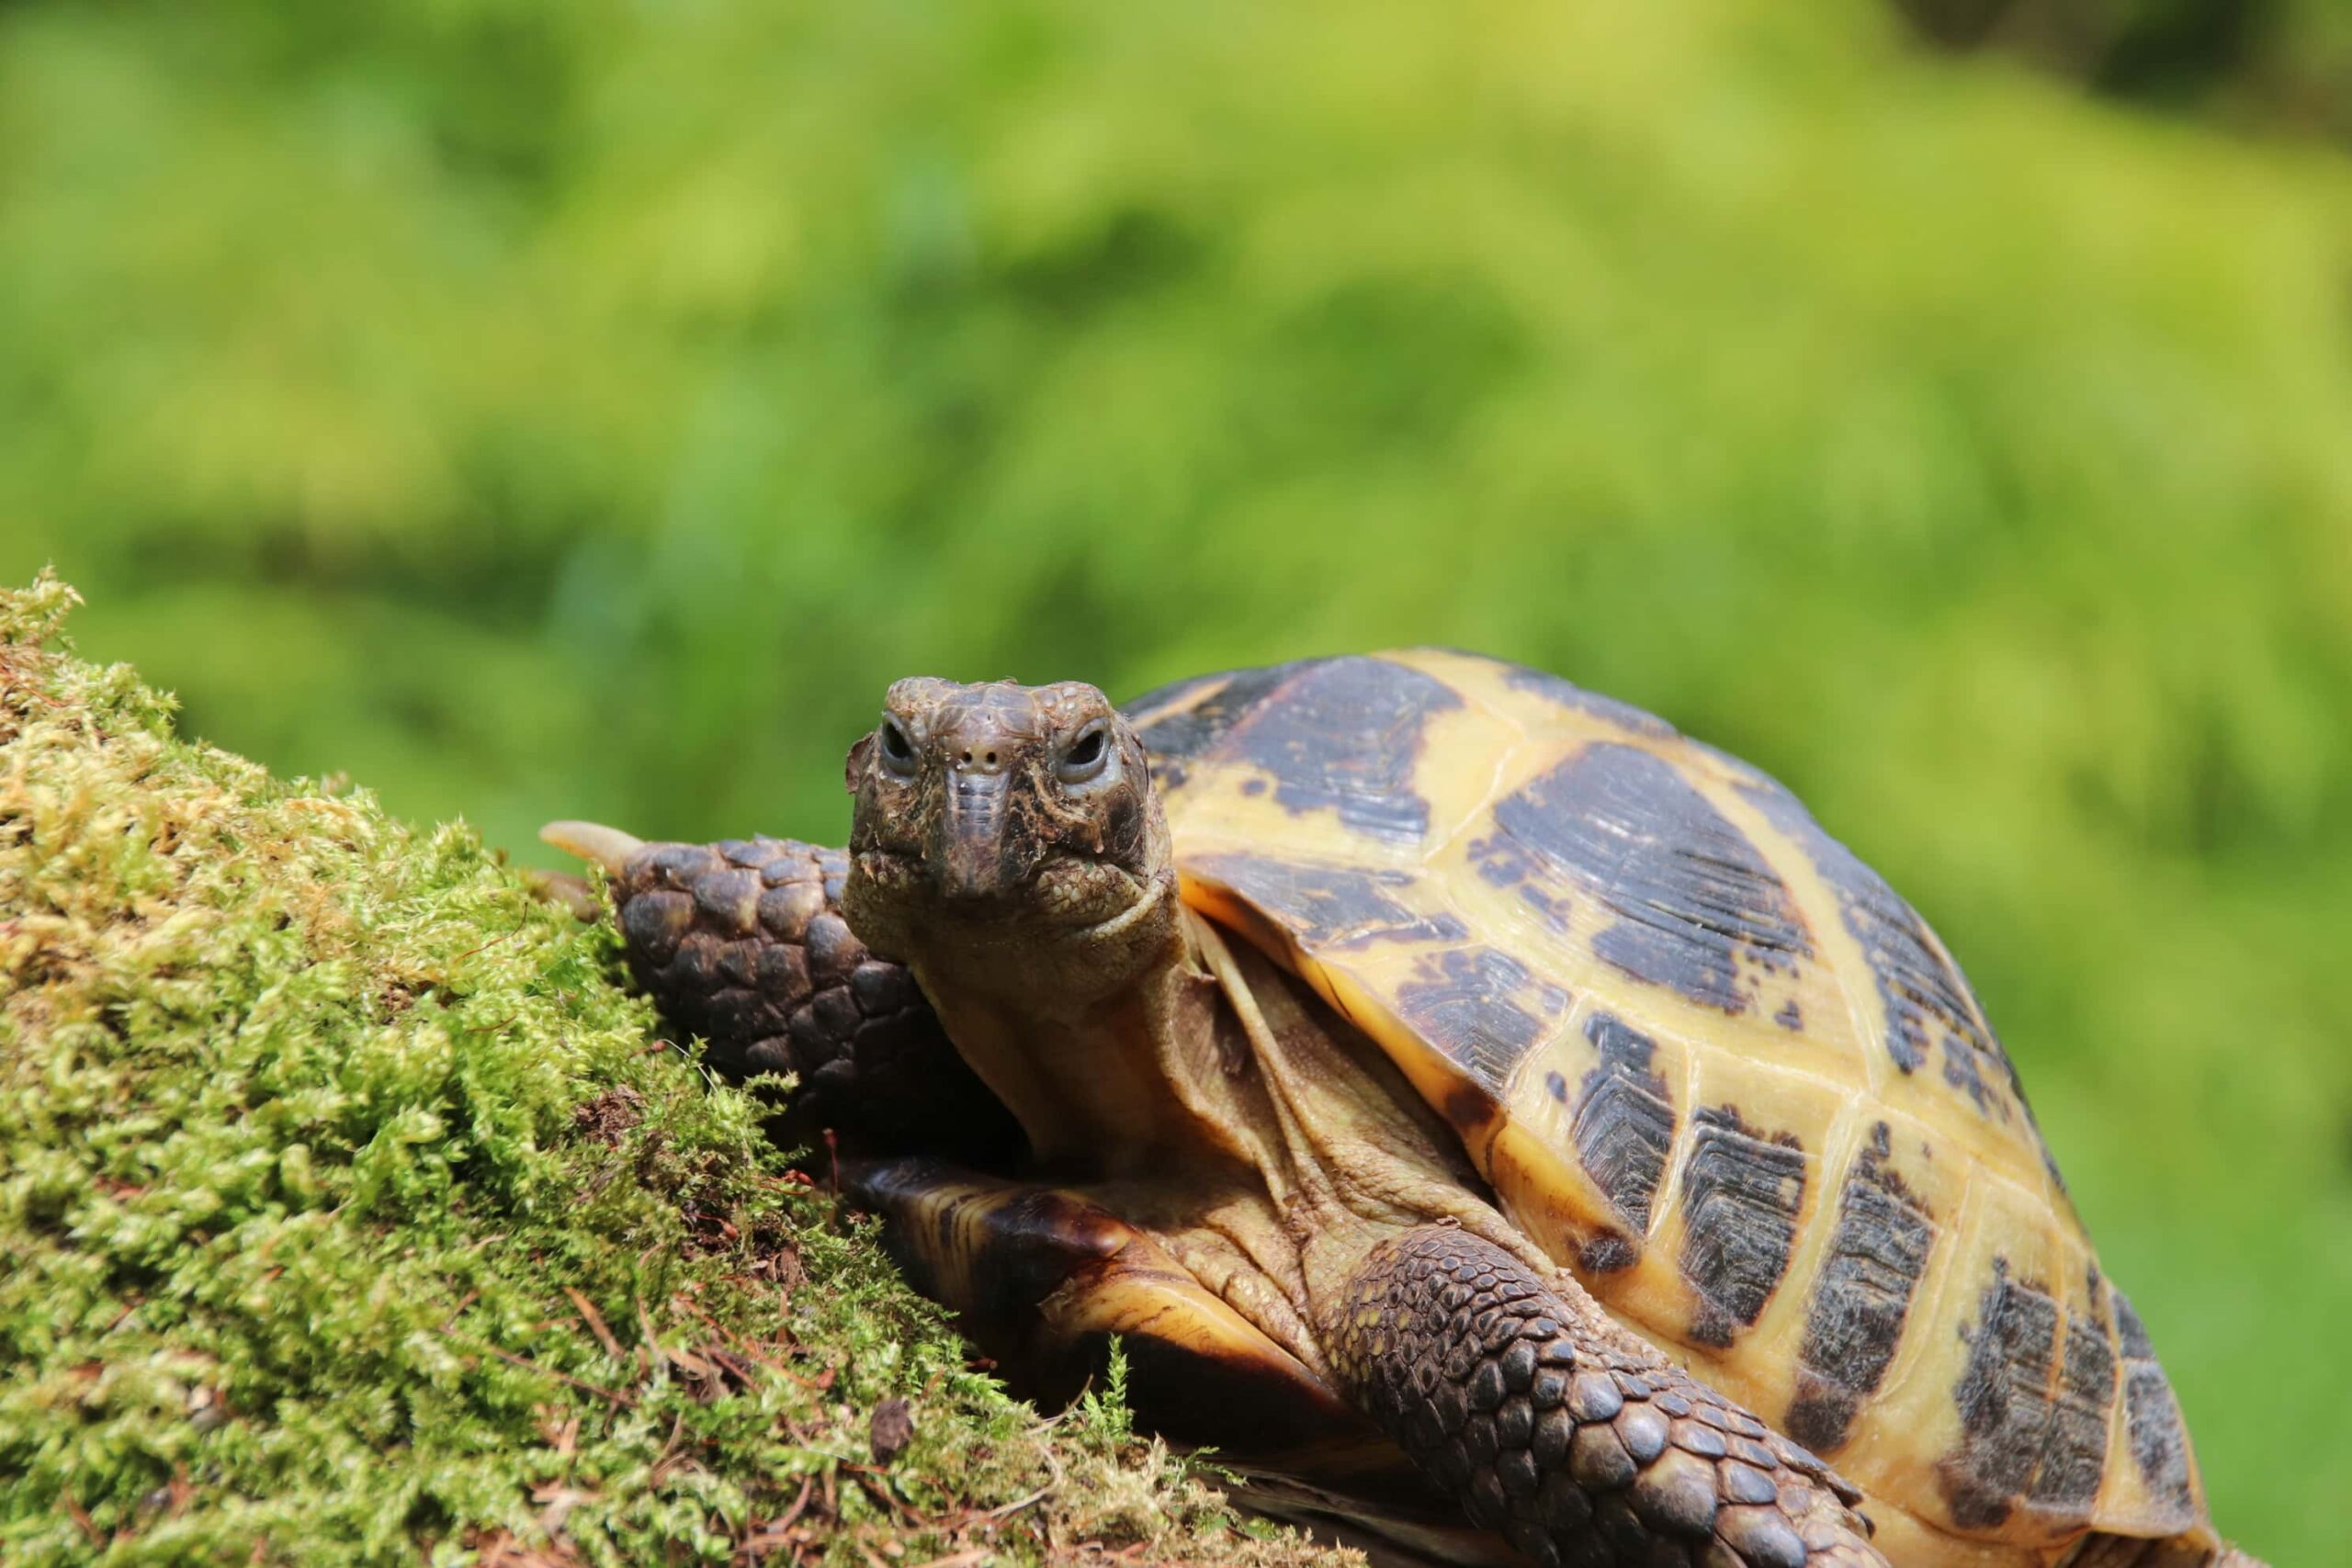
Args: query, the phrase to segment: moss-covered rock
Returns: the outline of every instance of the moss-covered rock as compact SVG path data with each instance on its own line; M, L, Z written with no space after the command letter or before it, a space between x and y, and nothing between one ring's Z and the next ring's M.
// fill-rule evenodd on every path
M1292 1538L1238 1525L1196 1473L1129 1434L1114 1399L1048 1423L968 1366L949 1329L764 1142L748 1096L706 1080L606 977L609 936L544 909L465 827L412 830L364 794L277 781L245 761L174 736L170 703L125 668L83 663L57 637L74 593L48 576L0 599L0 1540L10 1564L80 1562L503 1562L1067 1561L1143 1542L1155 1559L1303 1564L1315 1554Z

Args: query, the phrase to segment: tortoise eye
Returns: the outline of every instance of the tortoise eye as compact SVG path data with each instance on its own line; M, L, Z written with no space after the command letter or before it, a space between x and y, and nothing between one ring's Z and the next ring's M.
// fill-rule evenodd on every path
M904 776L913 773L916 759L912 745L903 729L894 718L885 717L876 731L877 745L886 767L893 773Z
M1080 784L1091 779L1102 772L1108 759L1107 731L1103 726L1097 725L1085 730L1072 742L1057 768L1058 776L1065 784Z

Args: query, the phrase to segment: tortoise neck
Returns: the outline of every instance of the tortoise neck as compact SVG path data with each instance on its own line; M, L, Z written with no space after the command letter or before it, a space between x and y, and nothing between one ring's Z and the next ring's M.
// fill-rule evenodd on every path
M1008 940L1000 932L961 934L936 927L909 963L959 1053L1022 1124L1042 1172L1092 1177L1134 1175L1172 1156L1193 1156L1207 1147L1235 1152L1214 1111L1195 1089L1216 1046L1217 987L1198 961L1171 876L1127 919L1076 942Z

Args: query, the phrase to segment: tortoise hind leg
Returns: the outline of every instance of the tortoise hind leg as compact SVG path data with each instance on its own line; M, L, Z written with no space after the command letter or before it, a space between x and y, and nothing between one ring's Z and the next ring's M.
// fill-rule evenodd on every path
M1452 1226L1425 1225L1375 1247L1348 1281L1326 1341L1340 1382L1436 1483L1459 1498L1474 1523L1503 1532L1542 1565L1690 1563L1698 1568L1884 1568L1865 1522L1846 1506L1860 1497L1814 1459L1616 1327L1571 1280L1555 1284L1496 1245Z

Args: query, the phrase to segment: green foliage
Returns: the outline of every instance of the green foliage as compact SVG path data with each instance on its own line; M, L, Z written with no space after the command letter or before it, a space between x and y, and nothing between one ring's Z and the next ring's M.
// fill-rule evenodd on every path
M362 795L332 795L172 736L167 705L131 675L46 651L72 595L51 577L0 598L0 1559L9 1562L622 1563L740 1561L860 1563L988 1548L1002 1562L1058 1561L1140 1541L1160 1556L1282 1565L1319 1560L1290 1539L1242 1535L1193 1475L1130 1434L1114 1396L1050 1427L966 1365L945 1325L768 1147L748 1095L706 1085L646 1032L644 1010L604 980L607 938L547 911L462 828L412 832ZM915 1442L886 1466L868 1453L871 1414L890 1397L912 1401Z
M521 852L547 817L585 815L662 837L842 832L837 760L897 675L1087 677L1122 694L1203 668L1422 640L1516 656L1645 705L1783 777L1934 919L1986 996L2110 1269L2140 1303L2182 1393L2222 1522L2276 1560L2325 1557L2352 1468L2343 1317L2352 1303L2352 184L2339 154L2240 141L2094 101L1998 61L1931 58L1878 6L1676 0L1655 6L1105 6L1055 0L842 5L73 6L31 0L0 15L0 579L55 558L94 597L83 636L180 691L193 728L290 772L350 771L413 819L462 815Z
M2342 0L1893 0L1924 37L1948 48L2003 50L2118 97L2178 111L2196 110L2221 122L2266 131L2352 137L2352 8Z

